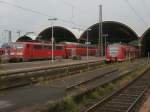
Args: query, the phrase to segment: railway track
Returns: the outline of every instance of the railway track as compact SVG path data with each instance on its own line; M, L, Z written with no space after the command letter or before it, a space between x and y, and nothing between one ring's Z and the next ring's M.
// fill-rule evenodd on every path
M113 68L115 69L109 70L106 72L100 75L94 76L96 77L91 77L91 78L80 82L72 85L70 85L65 89L69 90L79 87L90 82L94 81L98 79L100 79L106 75L108 75L112 73L114 73L120 69L117 68Z
M132 72L136 70L140 67L146 64L145 63L144 61L139 61L137 62L130 63L124 64L122 64L118 66L112 66L111 68L107 67L105 68L107 69L101 68L103 69L94 70L96 71L87 72L85 78L80 76L76 79L78 80L74 80L71 78L64 78L56 81L59 83L51 82L56 84L53 85L52 83L51 87L53 87L64 88L65 90L66 95L71 97L81 98L85 96L83 95L86 95L93 90L95 90L95 89L106 85L122 78ZM84 112L85 108L89 107L89 105L84 105L83 108L80 108L81 112ZM95 101L93 102L94 101L88 103L92 104L96 102ZM63 110L55 110L58 111L63 112ZM54 111L53 109L50 111ZM80 73L83 74L85 73ZM140 65L141 64L143 65ZM139 66L136 66L137 65ZM106 72L103 72L104 71ZM73 82L75 83L72 83ZM56 106L57 108L57 105Z
M83 112L133 112L137 110L139 106L142 102L144 100L145 94L150 86L150 69L147 71L142 75L134 80L124 87L118 90L108 97L104 99L103 100L98 102Z
M106 71L101 73L95 72L93 75L93 77L91 77L85 80L82 80L73 84L70 84L70 85L66 87L66 90L69 95L74 96L85 94L90 91L91 91L96 88L107 84L119 79L122 77L126 76L127 74L136 70L138 68L134 65L136 65L136 63L132 64L133 63L130 63L127 68L123 69L121 68L124 66L128 66L126 65L114 66L111 68L108 67L108 68L102 70Z
M59 101L65 97L67 95L68 95L68 91L66 91L66 87L68 87L70 86L71 91L69 91L69 93L72 93L72 88L74 93L75 92L78 94L69 94L70 96L79 95L86 92L87 91L92 88L95 88L107 83L110 83L111 80L117 79L123 75L120 74L121 72L127 69L121 69L120 73L119 71L118 73L117 66L120 67L122 66L126 68L131 68L131 70L135 70L133 69L138 67L134 66L140 63L143 63L143 61L138 61L140 62L135 62L128 64L130 63L125 64L121 64L114 66L113 64L113 66L101 68L83 73L79 73L79 74L66 77L63 77L59 79L56 79L55 82L53 82L54 80L47 85L39 85L27 86L27 89L26 87L20 88L22 90L15 89L6 91L5 95L1 95L0 98L1 96L2 101L8 101L12 103L12 105L8 107L6 107L0 106L2 109L3 107L4 112L8 112L5 110L8 110L16 112L15 110L19 110L18 112L22 111L23 107L24 107L28 106L26 104L32 108L33 105L33 109L35 104L40 104L40 108L45 107L44 103L45 104L48 101ZM84 91L78 91L79 88L80 90L80 86L85 86L88 88ZM20 96L26 96L25 99L24 99ZM28 109L31 110L29 109L31 108L26 108L26 111L28 112ZM40 91L40 93L38 94L36 93ZM113 69L108 69L108 68L112 68ZM21 94L19 94L20 92L21 90ZM42 101L42 105L41 103Z
M67 76L68 75L72 75L80 72L81 70L92 69L100 65L103 65L98 61L91 61L93 62L88 62L88 67L87 65L87 61L86 63L74 64L67 65L56 67L47 67L43 68L33 69L18 71L12 73L8 73L6 74L0 75L0 90L8 89L11 88L21 86L27 85L35 83L37 83L41 77L44 79L55 79L61 77Z

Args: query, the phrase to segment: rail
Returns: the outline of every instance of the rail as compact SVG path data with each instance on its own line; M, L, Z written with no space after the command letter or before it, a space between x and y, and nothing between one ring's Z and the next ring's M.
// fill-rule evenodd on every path
M89 62L88 64L88 68L86 65L87 63L76 64L60 66L58 67L49 67L38 69L31 70L18 72L14 72L13 74L5 74L0 76L0 90L1 90L5 89L19 86L28 85L32 83L35 83L39 81L38 79L41 77L46 77L52 79L54 79L60 77L66 76L70 74L73 74L78 73L82 70L89 68L93 68L99 65L100 65L102 64L98 61L93 61L95 62Z
M92 79L85 80L81 82L68 86L66 89L69 90L81 85L95 80L100 78L104 77L104 76L114 72L118 71L118 68L116 68L110 71L107 71L101 75L96 76L91 78Z
M149 82L150 77L149 75L145 75L149 73L147 73L150 69L147 70L141 75L129 83L125 86L114 92L110 95L102 100L93 105L84 111L85 112L90 112L97 111L104 112L102 111L109 112L117 111L118 108L119 111L126 112L130 112L134 110L135 109L136 109L137 104L140 104L142 100L143 101L145 93L150 84L150 83L147 82ZM128 101L127 106L124 105L124 99L126 99ZM115 101L119 101L119 106L117 103L115 106ZM130 88L131 89L135 89L135 90L131 92ZM134 94L132 97L133 92ZM148 83L149 84L145 84L146 83ZM127 99L131 98L130 99L130 100Z
M79 63L67 64L63 64L59 66L56 65L54 66L38 67L29 68L18 70L4 72L0 72L0 77L3 76L7 76L15 74L23 73L30 72L34 72L43 70L56 69L68 67L76 66L80 65L84 65L88 63L90 64L95 63L100 63L100 61L91 61L87 62Z

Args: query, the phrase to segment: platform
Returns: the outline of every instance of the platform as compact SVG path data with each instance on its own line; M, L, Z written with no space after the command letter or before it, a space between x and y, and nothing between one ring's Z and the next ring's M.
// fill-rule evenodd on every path
M93 57L89 57L87 62L87 58L85 57L84 57L80 60L65 59L59 60L54 60L54 62L53 62L50 60L39 61L27 62L13 63L1 64L0 67L0 74L14 73L17 72L26 71L34 69L34 70L37 69L45 68L49 67L49 68L65 66L68 65L68 66L71 65L84 63L89 62L97 61L101 61L105 58Z

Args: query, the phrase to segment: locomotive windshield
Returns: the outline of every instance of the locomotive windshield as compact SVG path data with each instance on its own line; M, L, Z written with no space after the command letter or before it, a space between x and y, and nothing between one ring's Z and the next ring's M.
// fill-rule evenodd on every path
M13 43L12 46L12 48L21 49L23 48L23 44L17 43Z
M109 49L110 56L111 55L116 55L118 53L119 49L117 46L112 46L114 47L110 46Z

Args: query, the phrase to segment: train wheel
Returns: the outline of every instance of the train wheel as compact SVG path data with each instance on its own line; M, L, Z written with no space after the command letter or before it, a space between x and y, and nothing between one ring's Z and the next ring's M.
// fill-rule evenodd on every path
M28 62L29 60L30 59L25 59L25 58L21 60L24 62Z
M20 57L19 62L23 62L23 59L21 58Z

